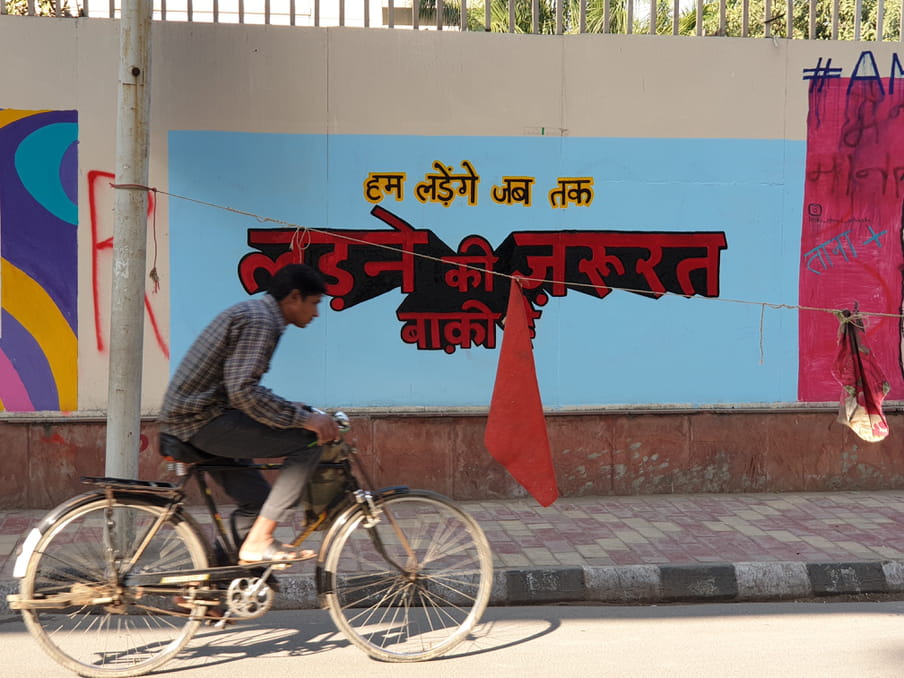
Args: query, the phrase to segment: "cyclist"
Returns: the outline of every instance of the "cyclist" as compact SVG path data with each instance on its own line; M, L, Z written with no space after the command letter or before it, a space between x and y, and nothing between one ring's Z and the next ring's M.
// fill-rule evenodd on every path
M297 502L319 458L322 444L338 439L339 429L333 418L302 403L286 400L259 384L287 324L303 328L318 316L318 306L327 288L319 273L305 264L289 264L273 274L264 296L243 301L225 310L210 323L192 344L169 383L159 418L162 454L187 461L199 461L199 452L245 467L252 458L285 457L284 465L272 488L256 468L209 473L238 505L230 520L241 562L274 562L315 556L312 551L296 551L273 538L276 525ZM302 361L312 361L310 353Z

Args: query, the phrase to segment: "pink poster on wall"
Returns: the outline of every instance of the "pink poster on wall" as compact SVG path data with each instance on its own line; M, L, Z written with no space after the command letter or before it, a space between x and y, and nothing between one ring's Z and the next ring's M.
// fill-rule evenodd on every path
M898 316L902 311L902 204L904 200L904 81L874 78L826 78L812 81L809 96L808 132L799 285L801 310L799 314L799 400L811 402L838 401L842 388L832 375L832 364L838 343L839 322L830 309L859 309L865 316L867 342L891 385L890 399L904 399L901 357L902 324Z

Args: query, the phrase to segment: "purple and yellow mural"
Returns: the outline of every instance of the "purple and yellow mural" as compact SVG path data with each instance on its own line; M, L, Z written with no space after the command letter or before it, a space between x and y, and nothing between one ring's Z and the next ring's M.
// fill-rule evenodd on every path
M77 228L78 125L76 111L32 111L0 109L0 289L3 310L0 316L0 411L75 410L78 405L77 295L78 291Z

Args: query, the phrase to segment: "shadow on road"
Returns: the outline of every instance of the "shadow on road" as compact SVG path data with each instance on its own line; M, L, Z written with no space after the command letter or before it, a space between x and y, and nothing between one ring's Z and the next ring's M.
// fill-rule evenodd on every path
M164 667L161 672L172 674L184 673L202 665L206 668L220 664L227 664L250 658L283 657L304 657L349 647L349 641L335 629L326 611L307 611L293 615L291 611L283 611L276 617L269 615L271 625L267 624L268 616L254 622L243 622L222 631L205 629L198 633L180 657ZM487 620L478 625L469 637L446 656L434 661L443 661L495 652L533 641L558 629L561 623L553 616L539 620L534 614L517 627L494 619L491 610L486 614Z

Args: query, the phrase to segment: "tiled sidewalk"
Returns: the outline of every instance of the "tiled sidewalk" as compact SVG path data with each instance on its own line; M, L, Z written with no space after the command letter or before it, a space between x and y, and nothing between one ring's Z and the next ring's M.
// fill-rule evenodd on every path
M904 586L904 491L771 494L687 495L564 498L545 509L531 499L460 502L461 506L481 523L493 548L497 572L521 574L551 570L573 572L578 568L605 574L613 568L651 568L661 572L668 566L714 567L742 563L823 564L866 563L887 571L886 576L896 580L900 571L901 582L888 587ZM9 511L0 513L0 579L9 583L17 544L44 511ZM277 537L290 539L291 526L280 527ZM204 522L210 522L198 509L191 509ZM756 577L775 576L763 569ZM230 507L221 507L226 516Z
M701 564L743 562L813 562L875 560L904 560L904 492L843 492L811 494L671 495L561 499L548 509L526 500L498 502L468 502L466 507L480 522L493 545L499 563L509 567L579 565Z

